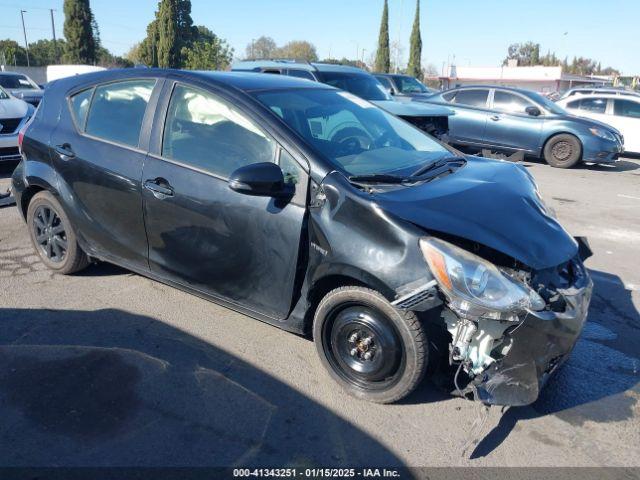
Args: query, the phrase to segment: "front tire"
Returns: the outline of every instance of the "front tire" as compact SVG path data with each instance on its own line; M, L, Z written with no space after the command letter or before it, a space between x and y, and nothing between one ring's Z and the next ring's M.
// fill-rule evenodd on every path
M544 160L550 165L557 168L571 168L581 160L582 156L582 146L580 142L575 136L568 134L558 134L549 139L546 144L544 150Z
M330 292L322 299L315 313L313 328L314 342L321 361L333 379L348 393L358 398L378 403L391 403L402 399L414 390L424 376L428 361L428 346L425 332L414 312L395 309L380 293L367 288L351 286L338 288Z
M32 243L42 262L50 269L62 274L70 274L81 270L89 264L89 260L78 244L76 233L61 205L53 195L45 190L34 195L30 202L27 213L27 224Z

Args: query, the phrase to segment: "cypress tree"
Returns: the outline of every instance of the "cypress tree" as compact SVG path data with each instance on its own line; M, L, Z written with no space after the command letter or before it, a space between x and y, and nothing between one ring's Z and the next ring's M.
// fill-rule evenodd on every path
M376 51L375 69L377 72L386 73L390 72L390 59L389 36L388 4L387 0L384 0L384 4L382 18L380 28L377 53Z
M158 34L157 59L158 66L162 68L179 68L181 63L180 60L180 41L178 29L178 20L176 0L161 0L157 18Z
M415 16L412 31L410 38L410 54L407 73L421 80L422 78L421 56L422 52L422 43L420 31L420 0L417 0Z
M96 60L96 46L93 33L92 22L93 17L88 0L64 0L64 4L63 9L65 17L64 28L64 34L66 41L65 53L64 57L66 62L80 64L95 64Z

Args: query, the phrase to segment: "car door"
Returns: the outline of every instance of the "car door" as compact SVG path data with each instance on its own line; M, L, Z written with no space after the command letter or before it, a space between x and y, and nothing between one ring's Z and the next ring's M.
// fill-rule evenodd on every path
M484 145L484 136L488 115L488 106L489 88L466 88L446 93L442 96L452 104L455 115L449 117L449 136L452 143L459 143L467 145Z
M624 135L625 149L627 152L640 153L640 102L622 98L613 99L613 115L609 115L610 119L609 123L620 131Z
M491 108L485 131L484 142L497 149L516 150L523 150L529 152L537 152L539 148L544 116L533 116L526 112L527 107L538 107L532 101L517 93L498 89L494 89Z
M51 136L51 157L59 179L60 195L67 213L79 232L83 245L90 255L112 259L131 267L148 269L146 235L143 220L140 182L146 151L141 134L146 121L151 121L160 81L154 77L124 80L94 86L70 93L67 105L62 105L60 121Z
M267 131L264 119L259 121L227 97L223 90L177 82L166 87L154 127L153 146L144 166L143 185L144 216L149 245L149 262L152 273L237 306L278 319L284 319L290 310L306 204L307 174L291 155L286 152ZM279 162L287 181L295 183L296 194L291 201L243 194L230 189L228 183L229 175L239 167L258 162Z

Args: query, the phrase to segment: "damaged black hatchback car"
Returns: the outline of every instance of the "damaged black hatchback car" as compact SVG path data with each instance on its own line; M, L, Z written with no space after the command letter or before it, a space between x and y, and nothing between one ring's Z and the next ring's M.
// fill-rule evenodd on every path
M22 160L12 178L13 191L35 248L46 266L60 273L74 273L95 260L111 262L214 301L287 330L313 336L321 361L335 380L351 394L376 402L393 402L411 393L429 368L439 360L455 375L456 392L489 404L520 405L534 402L544 381L568 356L585 322L592 284L583 263L589 246L570 237L545 208L532 177L519 165L464 156L362 99L325 85L292 78L248 73L200 73L149 69L92 73L52 82L32 123L21 134Z

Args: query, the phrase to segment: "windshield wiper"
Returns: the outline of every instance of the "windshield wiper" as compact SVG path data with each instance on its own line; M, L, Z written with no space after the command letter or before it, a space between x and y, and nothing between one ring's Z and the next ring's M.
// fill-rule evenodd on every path
M400 176L389 174L371 174L367 175L357 175L348 177L349 181L359 183L357 182L368 183L379 183L396 184L400 184L409 181L407 177Z
M450 157L446 157L436 161L428 164L422 167L416 171L412 173L410 177L417 177L444 167L449 167L444 171L449 170L463 166L466 162L465 158L456 156L452 156Z

